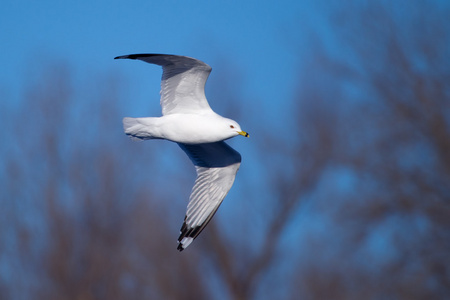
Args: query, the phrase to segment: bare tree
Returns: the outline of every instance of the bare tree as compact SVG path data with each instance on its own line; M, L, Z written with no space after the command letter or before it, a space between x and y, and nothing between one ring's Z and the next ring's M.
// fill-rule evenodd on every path
M176 238L171 239L171 218L165 219L164 199L152 192L153 172L158 169L156 159L144 155L140 147L135 146L122 134L117 107L120 103L117 88L121 84L114 78L98 79L98 86L103 88L91 88L84 96L74 92L69 67L57 64L48 68L29 89L19 111L15 112L16 124L11 149L7 149L7 166L5 170L6 188L2 190L2 202L6 205L10 234L2 234L1 240L9 261L6 265L10 289L4 289L9 298L60 299L130 299L205 298L204 287L192 277L197 271L195 253L189 257L180 257L175 248ZM184 270L191 278L181 276L180 270ZM143 163L148 173L141 172ZM180 207L181 216L185 207ZM173 254L167 250L174 248ZM83 99L87 95L92 98Z
M330 86L325 80L331 77L339 85L337 91L332 88L323 89L319 95L322 112L303 109L301 115L312 113L312 126L318 127L334 113L338 122L326 130L332 133L334 150L330 158L331 166L341 171L334 176L343 176L349 188L343 200L343 194L317 191L315 202L329 207L324 212L326 222L331 222L331 232L310 233L309 242L313 245L308 252L316 261L299 260L298 274L293 284L299 286L299 295L309 298L359 299L363 298L444 299L450 292L450 261L446 254L450 248L450 197L448 163L450 134L449 87L450 64L445 58L448 48L450 24L443 11L422 3L404 6L402 11L394 4L375 4L365 5L353 3L350 10L336 9L330 16L330 24L336 27L335 33L342 42L342 58L338 59L319 47L314 49L317 59L312 61L308 76L303 83L309 87ZM311 101L310 95L304 94L301 101Z

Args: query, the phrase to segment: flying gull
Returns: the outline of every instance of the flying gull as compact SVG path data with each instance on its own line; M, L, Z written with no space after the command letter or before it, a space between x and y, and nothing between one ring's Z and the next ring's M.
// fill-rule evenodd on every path
M162 117L131 118L127 117L123 119L124 133L135 139L145 140L150 139L164 139L177 143L188 156L196 168L197 177L191 193L184 221L180 231L177 250L181 251L188 247L192 242L202 231L212 218L232 186L241 162L241 155L235 150L225 143L224 140L240 135L248 137L248 133L241 130L240 126L236 121L220 116L211 109L205 96L204 86L211 71L210 66L199 60L185 56L158 54L133 54L115 57L115 59L136 59L163 67L160 96L160 104L162 108Z

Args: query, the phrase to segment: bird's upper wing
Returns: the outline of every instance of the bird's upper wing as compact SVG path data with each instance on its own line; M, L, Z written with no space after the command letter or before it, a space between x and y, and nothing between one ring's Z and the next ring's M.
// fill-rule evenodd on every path
M239 153L224 142L219 142L204 144L178 144L184 150L196 167L197 174L197 178L193 187L184 221L178 241L178 250L182 251L197 237L206 226L214 215L233 184L235 177L240 165L241 157Z
M184 56L157 54L132 54L117 57L114 59L138 59L145 62L162 66L163 72L161 83L161 98L160 102L163 115L179 113L200 113L206 111L212 111L205 96L204 86L211 71L210 66L199 60Z

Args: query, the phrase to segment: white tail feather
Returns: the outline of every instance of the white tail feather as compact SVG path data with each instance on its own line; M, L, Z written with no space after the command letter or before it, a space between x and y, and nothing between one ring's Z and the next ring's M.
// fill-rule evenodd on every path
M123 120L123 124L124 132L134 140L142 140L158 138L158 137L153 136L151 131L152 127L152 118L136 118L125 117Z

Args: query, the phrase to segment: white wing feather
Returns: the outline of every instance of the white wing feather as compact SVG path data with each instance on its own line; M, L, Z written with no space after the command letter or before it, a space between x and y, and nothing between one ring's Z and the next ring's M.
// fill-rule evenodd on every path
M206 226L212 218L234 183L235 177L240 165L241 157L239 153L222 141L208 144L179 144L189 157L196 167L197 177L190 198L184 222L180 231L178 250L182 251L197 237Z

